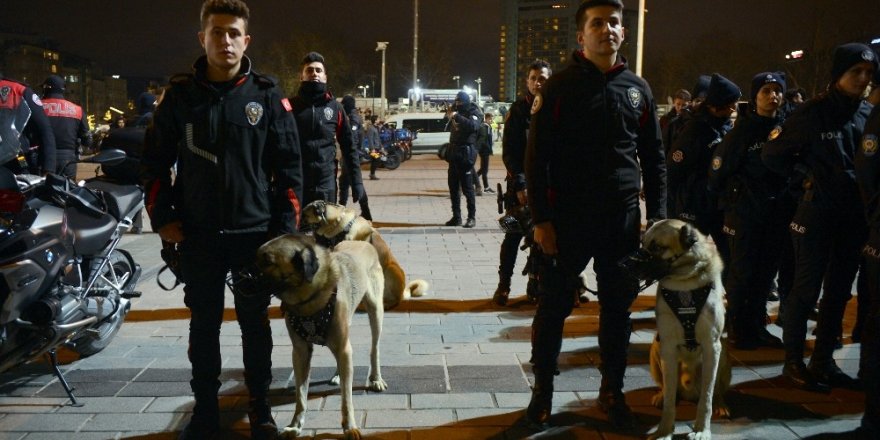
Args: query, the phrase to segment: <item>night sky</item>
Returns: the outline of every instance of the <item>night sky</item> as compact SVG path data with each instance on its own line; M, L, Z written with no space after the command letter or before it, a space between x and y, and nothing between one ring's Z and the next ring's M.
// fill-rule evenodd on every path
M774 68L783 55L792 49L817 46L821 42L880 35L880 0L850 0L842 3L829 0L647 0L645 76L651 83L665 81L670 74L662 62L675 54L702 72L718 71L723 60L688 55L706 53L706 45L718 44L713 50L722 54L733 49L756 48L750 66ZM193 59L202 53L196 37L201 0L108 1L104 0L3 0L4 21L0 30L31 33L52 38L59 43L59 49L93 59L105 67L107 74L162 78L188 69ZM377 41L390 41L388 52L412 54L412 0L329 0L310 2L291 0L253 0L249 2L252 16L249 30L253 40L247 54L256 54L271 41L306 34L344 42L345 53L360 67L380 74L380 54L374 51ZM453 57L450 70L466 83L482 76L484 91L495 94L498 81L498 29L501 21L499 7L504 0L420 0L420 45L436 44L450 47ZM692 78L683 78L684 87L690 86ZM420 50L420 59L431 55ZM411 58L406 68L411 76ZM333 84L331 64L327 69ZM258 70L261 60L254 59Z

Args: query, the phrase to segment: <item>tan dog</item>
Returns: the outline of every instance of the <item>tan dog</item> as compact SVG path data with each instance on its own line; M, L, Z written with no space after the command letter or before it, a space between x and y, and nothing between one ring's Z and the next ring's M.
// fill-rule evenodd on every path
M721 275L723 264L715 246L691 224L676 220L665 220L657 223L648 230L643 239L643 249L648 252L654 265L661 268L657 273L664 273L659 280L656 308L657 336L651 348L650 360L651 374L661 389L652 402L663 409L659 426L651 439L672 439L677 398L698 403L693 433L689 434L690 439L706 440L711 438L710 423L714 407L716 415L729 416L724 396L730 386L731 368L726 347L726 341L722 341L725 313Z
M383 391L388 387L380 374L379 345L384 313L381 297L385 281L375 248L368 243L353 241L341 242L332 252L316 243L312 237L291 234L276 238L262 245L257 252L257 265L263 275L282 285L279 294L293 348L293 363L296 386L296 408L291 422L282 432L282 438L295 438L302 433L307 402L313 344L326 345L335 356L340 377L342 424L346 439L360 439L361 435L355 419L352 402L353 364L349 334L351 318L358 305L363 304L369 317L372 337L371 360L368 388L374 391Z
M332 245L344 240L368 241L376 248L385 278L385 284L383 299L385 309L389 310L397 306L403 300L424 295L429 287L428 282L420 279L406 282L406 274L392 253L390 248L378 232L369 221L360 216L353 210L335 203L319 200L306 205L302 214L302 225L314 229L315 235L327 240Z

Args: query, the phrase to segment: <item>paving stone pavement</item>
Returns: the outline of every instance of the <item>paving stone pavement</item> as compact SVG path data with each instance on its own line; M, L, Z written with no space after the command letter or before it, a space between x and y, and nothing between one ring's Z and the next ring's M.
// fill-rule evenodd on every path
M524 299L525 278L515 276L511 305L501 308L489 303L497 281L498 249L503 236L497 226L496 201L490 193L477 198L477 227L471 230L441 226L450 216L445 163L428 154L409 160L393 171L379 169L380 180L364 181L376 224L411 279L422 278L431 282L430 293L386 312L381 347L382 372L390 388L382 394L365 390L369 361L369 333L367 317L358 313L351 324L355 366L354 415L368 438L395 440L519 439L524 438L593 439L643 438L659 421L659 412L649 401L657 390L647 370L648 348L654 336L653 291L642 293L633 307L634 326L625 392L642 426L634 432L615 432L595 404L599 386L597 335L597 304L595 300L575 310L566 323L559 374L555 381L553 430L537 435L519 423L530 396L530 328L534 307ZM165 293L154 282L161 263L158 237L152 233L125 236L123 245L145 269L139 287L144 296L134 300L126 323L108 349L81 360L69 352L61 352L62 367L83 406L71 407L60 385L41 360L0 375L0 440L99 439L173 439L192 409L187 353L188 312L182 302L182 287ZM777 349L755 351L733 351L733 387L727 398L733 418L713 420L712 431L715 439L849 438L845 433L858 426L865 396L858 392L837 390L825 395L789 389L780 376L783 353ZM243 380L240 335L228 295L221 340L223 363L221 402L227 439L247 439L247 398ZM327 383L336 364L326 348L315 348L305 438L341 438L339 391ZM290 341L274 301L272 315L274 341L272 398L276 421L288 424L294 408ZM858 370L858 346L848 339L855 315L853 303L846 314L845 346L834 354L842 368L851 375ZM677 438L689 432L695 412L694 404L682 403L678 407ZM490 184L502 181L504 174L499 153L491 158ZM522 268L524 254L518 258L517 274ZM769 330L780 336L781 330L772 324Z

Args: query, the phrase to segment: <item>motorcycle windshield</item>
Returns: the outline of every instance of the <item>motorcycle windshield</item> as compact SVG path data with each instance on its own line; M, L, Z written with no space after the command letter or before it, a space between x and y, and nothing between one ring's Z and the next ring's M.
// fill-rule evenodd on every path
M17 102L10 101L4 105L0 106L0 163L4 163L14 158L19 154L21 145L20 138L25 127L31 116L31 111L27 103L20 100Z

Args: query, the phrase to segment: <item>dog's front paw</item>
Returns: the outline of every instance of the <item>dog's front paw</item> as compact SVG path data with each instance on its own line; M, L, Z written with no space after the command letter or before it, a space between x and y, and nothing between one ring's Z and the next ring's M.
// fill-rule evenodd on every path
M376 392L380 392L385 391L388 387L387 383L380 377L379 378L371 379L369 385L368 385L370 390Z
M711 433L709 429L708 428L704 430L699 432L693 432L688 434L688 439L691 440L711 440Z
M664 433L660 433L658 429L658 432L653 433L649 436L649 440L672 440L673 438L673 432Z
M660 391L653 396L651 401L653 406L657 408L662 408L663 406L663 393L664 392Z
M293 440L297 438L300 434L303 428L299 427L293 427L289 426L282 429L279 434L279 438L286 440Z
M339 386L340 382L340 377L338 373L336 373L330 378L329 382L330 384L335 386Z
M362 436L358 428L352 428L354 429L345 430L344 433L344 439L347 440L358 440L362 439Z

